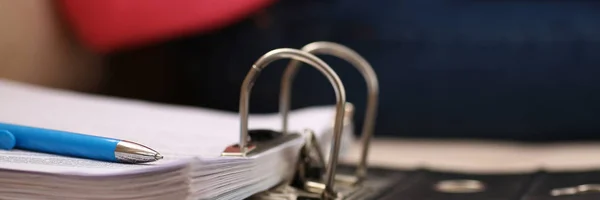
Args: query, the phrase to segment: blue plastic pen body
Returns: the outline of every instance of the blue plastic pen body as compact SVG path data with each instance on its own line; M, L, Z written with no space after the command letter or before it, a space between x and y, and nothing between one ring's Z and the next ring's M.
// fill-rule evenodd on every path
M0 130L6 130L10 132L14 135L16 141L15 148L19 149L68 156L98 160L116 162L115 153L116 147L120 140L69 132L25 126L12 124L0 123Z

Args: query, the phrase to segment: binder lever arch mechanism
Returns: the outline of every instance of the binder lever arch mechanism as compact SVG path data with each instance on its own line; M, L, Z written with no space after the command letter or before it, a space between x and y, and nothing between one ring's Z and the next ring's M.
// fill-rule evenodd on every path
M290 108L291 85L301 61L315 68L325 75L333 87L336 95L336 113L333 128L333 139L327 164L313 131L308 129L303 130L305 142L300 151L295 171L292 177L284 181L279 185L268 190L254 195L249 198L259 200L282 199L289 200L304 199L327 200L338 200L368 199L373 198L394 181L381 177L371 176L367 173L367 157L370 139L372 135L377 107L378 85L376 76L370 65L354 51L342 45L329 42L316 42L307 45L301 50L287 48L275 49L265 54L255 62L244 80L241 89L239 110L241 119L240 138L239 143L226 148L221 156L251 156L291 140L302 137L301 133L294 133L288 132L288 116ZM368 84L368 91L367 108L362 136L363 148L361 159L355 169L354 175L344 175L336 173L341 145L341 138L342 130L348 117L352 115L353 109L352 103L346 103L346 95L344 86L335 71L326 63L312 53L329 54L343 59L354 65L362 74ZM282 132L260 130L248 130L248 105L251 89L261 71L270 63L278 59L293 59L288 65L281 82L280 111L282 118Z
M345 111L345 104L346 100L345 89L341 81L335 72L323 61L317 57L309 53L300 50L287 48L282 48L270 51L258 59L251 68L243 82L241 88L239 110L241 123L239 144L232 145L226 148L222 155L225 156L249 156L267 150L272 147L302 136L299 134L281 134L278 139L268 140L266 142L260 141L255 142L249 139L248 122L249 108L249 99L251 90L261 71L272 62L280 59L284 59L288 58L302 61L314 67L326 76L334 88L336 96L336 112L334 128L334 144L330 153L330 165L328 165L330 174L335 174L335 169L336 165L331 165L331 163L337 163L338 154L339 154L343 122ZM324 185L332 187L325 187L322 193L323 196L329 199L329 196L335 196L332 189L334 182L332 175Z
M252 88L254 84L259 76L261 71L272 62L277 60L289 58L299 60L309 64L314 67L327 76L330 82L334 87L337 99L336 110L336 118L334 128L334 139L337 141L341 140L342 126L344 117L345 91L341 81L337 75L325 62L313 55L296 49L285 48L281 48L270 51L258 59L251 68L244 80L241 87L239 107L240 117L240 138L239 143L226 148L221 156L251 156L269 149L285 142L302 136L299 134L284 134L280 137L274 137L275 141L271 140L251 141L251 134L255 133L248 130L249 101ZM338 149L330 153L336 163L339 152L339 142L334 144L333 149Z

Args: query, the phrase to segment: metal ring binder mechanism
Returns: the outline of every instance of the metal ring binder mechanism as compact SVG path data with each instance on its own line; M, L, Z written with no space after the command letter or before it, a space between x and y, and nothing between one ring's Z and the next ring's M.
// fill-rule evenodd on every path
M301 50L314 54L326 54L338 57L352 64L355 68L359 70L366 82L368 91L367 103L362 133L362 150L359 162L355 173L355 177L341 176L335 177L340 179L342 183L357 184L365 178L368 168L367 163L370 141L372 137L376 116L379 91L378 78L371 65L361 56L353 50L343 45L337 43L322 41L306 44ZM287 119L291 104L291 90L293 80L299 69L300 61L292 60L288 65L284 73L281 84L280 99L280 112L283 118L283 132L286 133L287 129Z
M345 90L342 83L337 75L325 62L313 55L299 50L287 48L282 48L280 49L272 50L264 55L255 62L244 80L241 88L239 110L241 123L239 144L228 147L222 155L225 156L246 156L250 153L254 153L265 150L266 146L256 146L258 145L248 141L249 133L248 126L249 104L250 92L260 73L267 65L276 60L290 58L300 60L316 68L326 76L334 87L337 101L336 110L336 123L334 127L334 140L337 141L341 140L341 134L342 130L341 125L343 123L345 98ZM339 151L332 151L331 154L333 161L337 161ZM335 142L333 148L339 150L339 142Z
M289 101L291 81L297 69L294 62L304 62L317 69L328 78L335 91L336 97L336 117L334 122L332 147L327 165L318 142L312 130L304 130L305 140L304 145L300 151L294 175L285 180L279 185L266 191L254 195L249 198L262 200L277 199L285 200L306 199L332 200L343 199L370 199L392 184L397 178L392 176L366 177L366 162L361 162L357 171L361 178L351 184L336 184L343 183L336 180L338 160L341 143L341 136L347 109L350 108L350 116L352 111L351 104L346 104L346 98L345 89L337 74L323 61L311 53L311 51L329 53L344 58L353 64L362 71L370 86L369 107L366 127L364 131L364 155L366 155L369 139L374 121L377 97L377 80L369 64L357 54L350 49L334 43L319 42L307 45L303 50L285 48L273 50L264 55L256 61L245 78L241 88L240 105L241 128L239 144L230 146L223 152L222 156L249 156L296 138L301 137L299 133L288 133L288 125ZM288 67L284 75L282 85L282 93L280 99L280 110L283 119L281 132L260 130L248 130L248 104L251 90L261 70L273 61L286 58L294 60Z
M250 93L253 85L261 72L267 65L276 60L290 58L302 61L314 67L326 76L334 88L337 100L336 109L336 118L334 128L334 144L331 153L331 163L337 163L340 145L344 115L344 111L346 99L344 86L337 75L325 62L313 55L300 50L285 48L281 48L268 52L256 61L248 73L242 84L240 98L240 117L241 122L240 139L239 144L234 145L229 147L223 152L222 156L248 156L255 153L261 152L275 146L299 137L299 134L283 134L275 139L272 138L267 140L253 141L252 137L248 140L249 135L253 133L248 132L248 117L249 113L248 108ZM333 193L334 182L331 177L325 184L314 182L307 183L319 187L318 196L327 199L334 199L337 195ZM328 174L335 174L335 165L330 164L328 168Z

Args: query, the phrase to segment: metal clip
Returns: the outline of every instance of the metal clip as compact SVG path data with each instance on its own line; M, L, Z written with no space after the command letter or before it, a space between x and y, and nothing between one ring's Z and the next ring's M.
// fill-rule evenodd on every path
M322 41L320 42L315 42L305 45L301 50L314 54L326 54L338 57L347 61L360 71L367 84L368 90L368 94L367 103L362 133L362 150L360 159L354 176L338 175L338 181L354 185L362 181L367 175L367 162L370 145L370 141L372 137L375 123L379 93L378 80L377 76L372 67L366 60L353 50L340 44ZM286 134L288 126L287 121L291 103L291 88L294 77L297 73L300 62L297 60L292 60L288 65L282 79L280 95L280 113L284 121L282 133ZM335 169L334 165L337 165L337 151L329 165L330 170ZM329 174L329 179L333 179L334 174Z

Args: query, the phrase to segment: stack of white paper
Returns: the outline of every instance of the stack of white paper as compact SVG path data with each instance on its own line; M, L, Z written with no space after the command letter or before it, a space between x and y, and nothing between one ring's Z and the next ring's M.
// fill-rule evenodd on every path
M145 102L88 95L27 85L4 80L0 80L0 121L5 122L110 137L137 142L149 146L159 152L166 158L149 164L133 165L110 163L15 150L0 152L0 198L5 199L209 199L242 199L273 186L293 172L296 156L304 141L300 138L253 157L245 158L219 157L226 146L237 143L239 139L239 114L207 109L163 105ZM324 145L331 141L335 111L333 106L300 109L290 113L290 127L291 131L300 131L306 128L312 128ZM279 114L251 115L249 125L251 129L280 129L281 121ZM344 138L352 137L351 125L344 128ZM329 146L323 146L323 150L329 150ZM346 141L343 146L349 145Z

